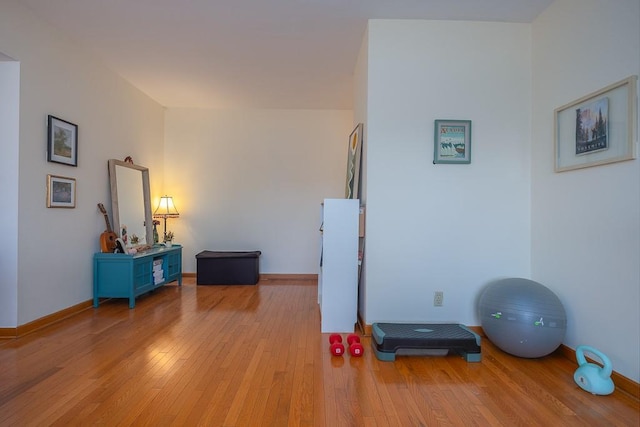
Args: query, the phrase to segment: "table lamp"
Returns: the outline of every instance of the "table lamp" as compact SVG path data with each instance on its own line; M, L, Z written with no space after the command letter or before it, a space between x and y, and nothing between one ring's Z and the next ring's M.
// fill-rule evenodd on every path
M161 197L158 206L154 212L153 215L154 218L160 218L164 219L164 228L163 241L167 240L166 239L167 233L167 218L179 218L179 213L174 205L172 197L166 195Z

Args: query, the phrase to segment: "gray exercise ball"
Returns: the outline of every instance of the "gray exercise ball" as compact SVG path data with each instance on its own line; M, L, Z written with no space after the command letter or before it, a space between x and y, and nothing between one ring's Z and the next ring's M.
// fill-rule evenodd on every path
M478 309L483 330L491 342L504 351L513 355L526 358L536 358L545 356L556 350L561 344L566 332L566 313L560 300L551 290L537 282L521 278L507 278L490 283L482 292L478 302Z

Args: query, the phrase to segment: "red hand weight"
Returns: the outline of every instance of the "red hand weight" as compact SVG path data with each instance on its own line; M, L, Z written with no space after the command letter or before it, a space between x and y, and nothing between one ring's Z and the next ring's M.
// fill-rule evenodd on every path
M349 345L349 353L354 357L358 357L362 356L364 352L364 348L360 342L360 337L356 334L349 334L347 337L347 341Z
M345 353L344 352L345 349L343 344L338 342L336 342L332 344L331 343L330 350L333 356L341 356Z
M330 350L333 356L341 356L344 354L345 348L343 344L342 343L343 340L341 335L339 334L332 334L329 336Z
M343 340L341 335L339 334L334 334L336 333L329 335L329 343L331 344L338 343L342 343Z
M355 343L360 343L360 337L356 334L349 334L347 337L347 341L349 345L351 345Z
M364 348L361 343L357 342L355 342L349 346L349 351L351 355L351 356L358 357L362 356L364 352Z

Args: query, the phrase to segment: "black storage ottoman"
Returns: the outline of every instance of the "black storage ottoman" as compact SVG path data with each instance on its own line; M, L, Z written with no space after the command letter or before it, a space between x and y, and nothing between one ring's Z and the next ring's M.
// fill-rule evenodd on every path
M196 255L197 267L197 285L253 285L257 284L259 277L259 261L260 251L244 252L222 251L211 251L205 250Z

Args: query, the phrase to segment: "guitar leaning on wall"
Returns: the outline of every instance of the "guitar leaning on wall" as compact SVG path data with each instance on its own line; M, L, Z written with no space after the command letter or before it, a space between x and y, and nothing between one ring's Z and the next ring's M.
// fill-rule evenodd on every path
M98 203L98 207L104 216L107 230L100 234L100 241L101 251L104 253L113 253L116 248L116 240L118 237L115 232L112 231L110 223L107 212L102 203Z

